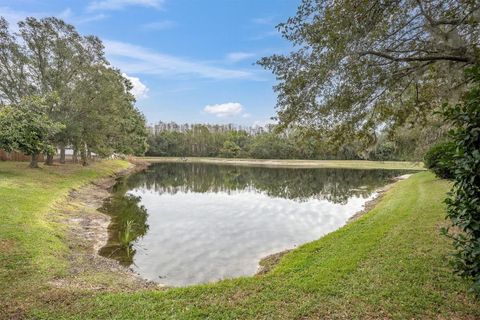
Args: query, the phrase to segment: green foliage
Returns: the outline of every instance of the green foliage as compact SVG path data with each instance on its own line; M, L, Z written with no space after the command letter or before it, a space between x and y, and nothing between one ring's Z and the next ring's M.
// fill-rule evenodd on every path
M127 266L131 264L135 250L132 246L132 242L145 235L148 230L147 219L148 216L146 208L140 204L141 198L137 196L126 194L127 186L123 185L119 182L115 187L113 196L106 201L100 210L105 213L113 213L111 223L109 227L112 230L119 230L117 235L109 238L107 244L99 250L99 254L109 258L117 259L121 263ZM125 179L120 181L126 181Z
M303 132L303 128L290 128L287 133L277 133L274 128L270 128L266 131L254 134L249 134L243 130L210 131L205 127L199 130L197 126L183 132L169 131L164 131L149 135L147 142L149 146L146 156L171 156L182 157L186 156L209 157L242 158L275 159L332 159L355 160L361 159L386 161L391 160L420 160L414 145L422 144L418 141L426 137L422 135L417 135L417 131L410 135L405 133L401 136L388 137L384 134L381 135L378 142L370 152L364 152L364 147L360 141L354 140L337 147L330 145L322 137ZM432 143L428 139L428 143L424 141L422 146L427 146Z
M136 237L136 236L133 231L134 224L134 220L128 220L125 222L124 229L123 227L121 231L119 231L119 241L121 246L125 251L126 255L128 258L132 256L133 255L132 242Z
M96 36L81 36L74 27L55 17L49 17L41 19L30 17L18 23L18 32L15 36L9 29L8 22L0 16L0 95L0 105L15 107L23 100L38 96L55 98L46 100L40 116L45 124L62 124L48 134L43 134L42 140L44 145L35 144L35 151L24 142L21 150L31 149L29 153L41 152L51 156L58 148L72 147L81 154L84 164L89 153L94 152L100 155L119 153L141 155L145 152L147 135L145 125L145 118L135 106L135 99L131 93L132 85L119 70L110 67L105 57L103 44ZM33 127L13 126L20 130L36 132ZM32 113L37 114L37 110L32 108ZM29 117L26 111L23 117ZM6 139L3 144L8 145ZM13 130L10 135L16 134ZM25 136L25 132L19 134Z
M369 158L373 160L382 161L395 160L395 147L394 143L390 141L386 141L381 143L377 145L373 153L374 154L371 154Z
M219 152L222 157L230 158L234 158L239 156L241 149L235 142L228 140L226 141L225 141L222 148Z
M4 149L8 151L15 150L19 150L28 155L37 155L41 153L49 154L53 154L55 149L54 145L50 142L52 137L65 127L60 123L52 121L46 114L45 110L48 108L47 99L38 97L34 97L22 100L20 104L16 106L7 106L0 109L0 148ZM31 166L37 166L33 162Z
M329 138L332 144L340 144L357 136L369 146L377 133L382 128L393 130L407 121L421 122L429 118L440 103L455 96L465 88L464 68L473 65L478 61L480 20L477 15L478 7L476 1L429 1L421 0L379 1L323 0L303 0L294 16L277 26L282 36L294 45L295 50L287 54L275 54L260 60L259 64L273 72L279 81L275 88L278 95L277 103L278 117L281 128L288 128L292 125L307 126Z
M446 179L451 179L454 175L455 165L454 158L456 147L454 142L449 141L449 142L440 143L435 145L425 154L424 159L424 163L426 167L434 172L438 177Z
M462 103L444 109L445 118L453 124L455 129L451 131L451 136L457 147L454 157L455 167L453 175L454 185L449 197L446 201L447 205L447 214L456 228L460 229L461 233L453 232L449 235L453 238L456 250L455 259L456 269L462 276L473 279L474 283L472 289L480 295L480 67L476 66L467 72L472 79L474 84L464 98Z

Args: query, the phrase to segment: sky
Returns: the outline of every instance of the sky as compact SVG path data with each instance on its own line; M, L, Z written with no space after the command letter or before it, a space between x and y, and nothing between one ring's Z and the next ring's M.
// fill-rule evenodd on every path
M137 99L137 106L145 115L149 124L161 121L174 121L180 123L232 123L242 125L260 125L270 122L275 113L276 95L271 87L275 84L275 78L270 72L255 64L259 58L273 54L287 53L292 50L291 44L280 36L274 26L294 15L300 0L88 0L84 1L0 0L0 15L6 18L13 30L17 22L28 16L40 17L56 16L74 25L82 35L92 34L101 38L105 46L106 56L113 66L119 68L134 85L133 93Z

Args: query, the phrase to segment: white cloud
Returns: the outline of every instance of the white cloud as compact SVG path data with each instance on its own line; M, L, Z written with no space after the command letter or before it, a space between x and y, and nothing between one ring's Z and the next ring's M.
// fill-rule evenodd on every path
M103 0L101 1L93 1L89 3L87 9L91 11L100 10L120 10L126 7L131 6L137 6L148 7L158 9L160 9L164 3L164 0Z
M137 99L147 98L149 89L146 85L142 83L138 77L136 77L128 76L127 74L123 73L122 75L130 81L133 87L131 90L131 92L135 97Z
M76 25L81 24L102 20L108 17L107 15L103 14L87 15L81 16L75 15L73 11L69 8L68 8L56 15L59 18L64 20L68 23L72 23Z
M237 62L254 57L256 55L252 53L242 52L232 52L227 55L227 57L226 57L229 62Z
M271 30L269 31L263 32L256 35L257 36L250 37L250 40L262 40L266 38L274 37L278 37L282 35L281 34L279 31L275 30Z
M51 16L55 16L66 21L68 23L72 23L75 25L101 20L107 18L108 16L104 14L88 15L76 15L69 7L60 12L36 12L30 11L14 10L8 7L0 7L0 16L4 17L8 22L10 24L10 28L14 31L18 31L17 23L27 17L31 17L42 18Z
M240 115L244 110L243 106L239 103L229 102L228 103L209 105L205 106L203 110L207 113L216 115L218 117L227 117L231 116Z
M174 21L168 20L163 20L165 21L160 21L148 23L143 25L142 28L146 30L157 30L155 31L161 30L170 29L176 26L176 24Z
M256 24L267 25L271 25L273 22L273 17L259 17L261 18L256 18L251 21Z
M161 53L155 52L143 47L123 42L105 40L104 43L107 55L112 64L119 68L126 73L145 74L151 74L169 77L187 75L215 79L229 79L252 78L253 74L247 71L230 69L212 66L203 62L193 61Z
M251 117L251 114L249 113L244 113L242 116L242 118L247 118Z
M4 17L10 25L10 28L16 31L18 29L17 24L20 21L24 19L29 16L39 17L43 17L47 15L45 13L37 12L29 12L23 11L13 10L8 7L0 7L0 16Z

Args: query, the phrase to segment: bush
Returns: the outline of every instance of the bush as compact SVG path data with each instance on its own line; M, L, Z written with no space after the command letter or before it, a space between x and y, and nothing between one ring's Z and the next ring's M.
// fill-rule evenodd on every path
M454 157L455 169L453 173L454 185L446 201L447 207L447 215L455 227L461 230L461 232L452 232L449 236L453 239L456 250L455 261L456 271L465 278L473 279L474 283L471 289L480 295L480 66L471 69L469 75L473 80L473 85L463 100L462 104L445 108L444 115L447 120L454 125L455 129L451 132L451 136L457 147Z
M426 167L435 173L438 177L446 179L451 179L454 177L454 173L455 167L454 158L456 147L454 142L449 141L449 142L440 143L435 145L425 154L424 159L424 163Z

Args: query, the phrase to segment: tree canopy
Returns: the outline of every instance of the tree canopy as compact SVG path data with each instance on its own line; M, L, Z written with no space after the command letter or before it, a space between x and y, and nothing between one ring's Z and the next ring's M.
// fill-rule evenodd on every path
M46 114L45 110L48 106L48 100L36 97L26 98L19 104L14 107L8 106L0 109L0 147L8 151L19 150L32 157L31 167L37 167L36 156L40 153L53 154L55 146L50 142L53 136L62 130L65 127L60 123L52 121Z
M288 54L265 57L258 62L274 73L279 82L275 89L278 94L278 119L282 129L294 124L308 127L338 143L353 135L363 137L368 144L375 141L377 133L383 129L394 129L406 123L427 120L443 100L457 100L469 80L464 77L464 69L479 62L479 28L480 14L478 1L468 0L452 0L440 1L418 0L364 1L303 0L295 16L278 26L283 36L294 44L295 50Z
M284 132L276 132L275 126L271 125L260 132L252 133L245 130L232 129L221 131L210 129L208 125L197 125L190 125L188 130L178 131L163 131L152 133L148 136L148 143L149 147L146 153L149 156L166 156L183 157L188 156L211 157L274 159L357 159L380 160L421 160L426 149L439 138L438 131L418 130L400 130L395 137L390 137L385 134L379 136L376 145L366 151L358 139L352 139L348 142L344 143L338 148L328 144L325 140L319 139L298 127L290 128ZM444 135L439 137L444 140Z
M35 151L47 154L47 161L51 162L53 153L58 146L63 156L65 146L70 146L81 155L84 165L88 153L93 152L102 155L114 153L143 154L146 148L145 118L135 106L135 100L130 91L133 85L116 69L111 67L105 57L103 44L100 39L94 36L84 36L79 34L74 27L55 17L39 19L29 17L18 23L18 33L12 33L5 19L0 16L0 109L11 108L17 116L22 108L23 101L34 98L43 100L42 116L45 124L60 124L52 135L43 136L42 144L51 146L49 153L41 148ZM21 130L14 135L20 138ZM5 111L3 115L9 115L11 111Z

